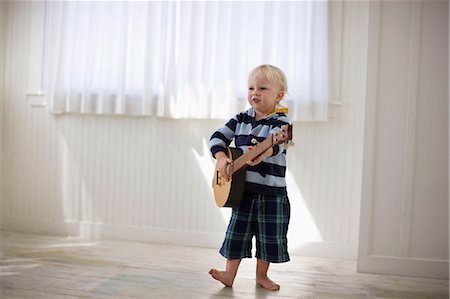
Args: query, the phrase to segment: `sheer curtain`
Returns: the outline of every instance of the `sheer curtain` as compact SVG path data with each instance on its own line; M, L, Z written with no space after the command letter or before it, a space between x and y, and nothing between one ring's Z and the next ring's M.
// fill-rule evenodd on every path
M284 70L288 80L289 90L284 103L290 110L289 115L292 120L323 120L327 119L328 96L327 1L277 2L166 1L156 2L124 1L90 2L48 1L46 4L44 74L48 111L52 113L80 113L134 115L179 118L228 118L235 113L246 108L247 75L252 68L260 64L273 64Z

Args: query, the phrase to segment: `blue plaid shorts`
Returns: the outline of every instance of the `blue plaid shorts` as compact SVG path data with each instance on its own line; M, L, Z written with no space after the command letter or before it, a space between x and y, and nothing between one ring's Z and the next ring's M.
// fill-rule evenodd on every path
M256 257L267 262L276 263L286 262L290 260L287 245L287 234L290 215L290 204L287 195L265 195L246 191L239 206L233 209L231 218L229 223L224 241L220 250L220 254L226 258L233 259L252 258L252 237L256 236Z

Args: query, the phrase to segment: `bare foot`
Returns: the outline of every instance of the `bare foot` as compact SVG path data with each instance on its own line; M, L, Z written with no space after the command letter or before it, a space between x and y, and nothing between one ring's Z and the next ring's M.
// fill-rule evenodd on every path
M211 269L209 272L210 275L215 279L221 282L227 287L232 287L234 279L234 278L232 274L225 271L219 271L216 269Z
M277 284L270 279L266 276L265 277L261 277L256 279L256 283L260 286L268 290L272 291L276 291L280 289L280 285Z

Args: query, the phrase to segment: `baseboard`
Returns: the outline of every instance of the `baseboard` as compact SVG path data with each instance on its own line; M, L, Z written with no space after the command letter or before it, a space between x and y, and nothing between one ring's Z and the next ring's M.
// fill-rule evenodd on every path
M413 258L408 258L370 255L359 258L357 268L359 272L373 273L408 276L444 279L449 279L449 261L441 260Z
M222 243L223 234L186 231L178 231L166 229L152 228L132 227L104 224L85 222L76 222L56 220L47 220L31 218L4 217L3 222L3 230L31 234L66 236L73 236L91 239L105 239L131 241L189 246L217 248Z
M291 254L307 256L319 257L332 258L349 259L354 260L357 258L357 244L350 244L327 242L304 242L303 244L294 246L290 246L290 250L289 250Z
M51 220L46 220L33 218L19 217L14 217L6 216L2 218L2 229L8 231L32 234L46 235L69 236L78 236L79 227L78 223L73 222L69 221Z
M221 245L225 233L183 231L155 228L130 227L106 224L83 222L75 222L56 220L48 220L29 218L5 217L3 220L3 230L31 234L67 236L95 239L105 239L131 241L165 244L211 248L219 249ZM289 252L293 255L333 258L355 259L357 255L356 250L356 245L322 242L304 242L301 244L289 244Z

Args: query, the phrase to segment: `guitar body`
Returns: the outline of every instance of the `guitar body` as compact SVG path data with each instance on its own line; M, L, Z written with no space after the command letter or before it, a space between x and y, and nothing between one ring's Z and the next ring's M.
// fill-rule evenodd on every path
M230 207L234 208L238 206L242 198L244 192L245 180L245 170L243 169L232 174L231 180L227 182L220 174L219 169L218 171L217 166L214 173L213 183L213 187L214 195L216 203L219 207ZM233 161L243 154L242 150L235 148L228 148L227 156L233 160Z
M248 161L252 161L264 153L264 152L275 144L280 144L284 143L287 147L291 143L292 135L292 125L283 125L280 132L276 132L271 135L261 142L256 144L253 148L245 153L241 150L237 148L227 148L227 155L233 162L228 165L228 173L231 174L231 178L228 182L221 176L216 164L212 185L216 204L220 207L230 207L234 208L238 206L243 196L245 184L245 168L247 165Z

